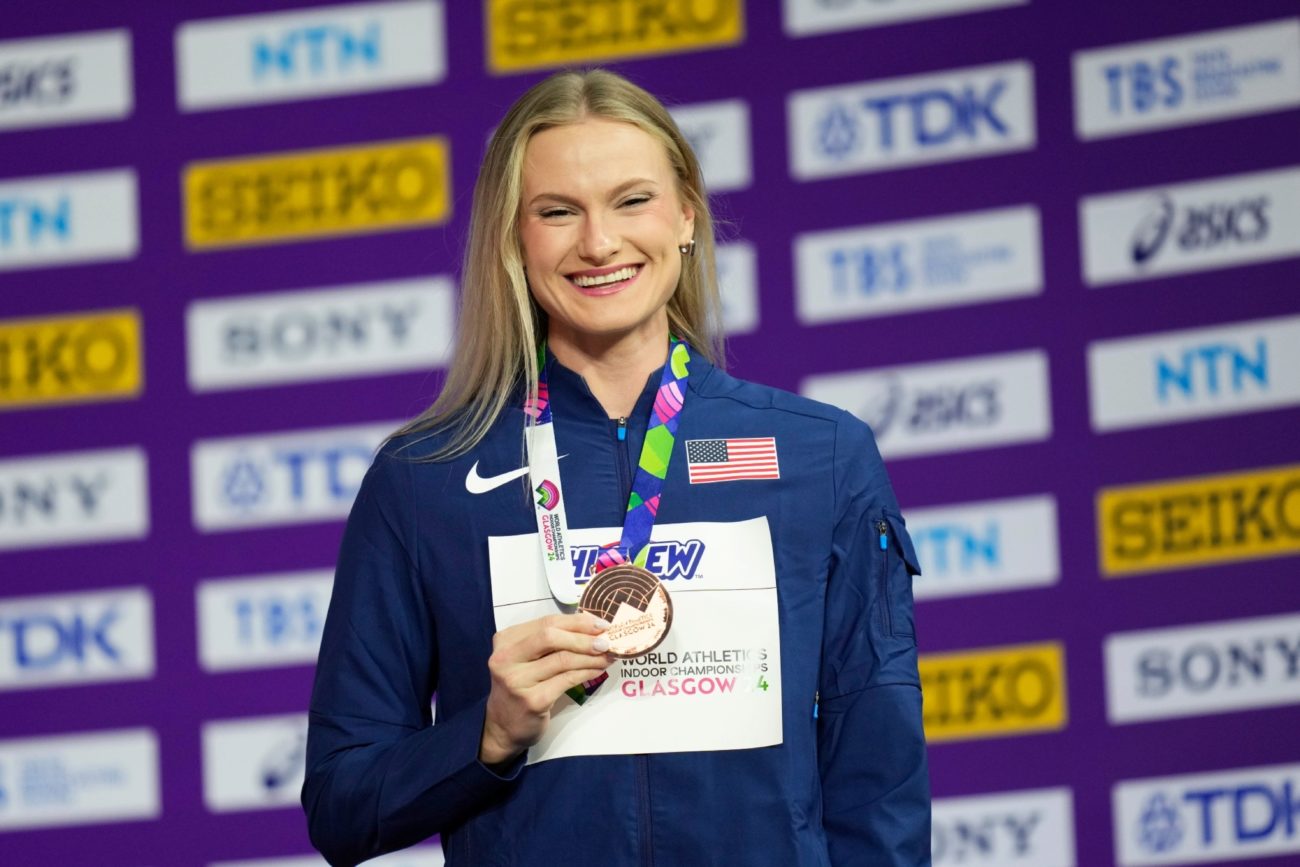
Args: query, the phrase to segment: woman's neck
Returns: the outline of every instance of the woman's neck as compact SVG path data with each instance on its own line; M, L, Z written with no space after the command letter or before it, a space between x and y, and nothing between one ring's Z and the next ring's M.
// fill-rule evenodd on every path
M548 347L558 360L566 367L583 377L591 391L610 418L623 418L631 414L649 376L666 363L668 348L668 331L666 317L661 328L652 328L611 339L600 336L565 333L562 329L551 328L548 337Z

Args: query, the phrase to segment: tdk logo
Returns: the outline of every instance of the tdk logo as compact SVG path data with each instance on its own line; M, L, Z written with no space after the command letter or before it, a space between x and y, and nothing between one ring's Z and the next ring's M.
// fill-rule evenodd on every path
M954 573L966 573L982 569L997 569L1002 563L1001 527L996 521L988 521L981 526L954 523L946 524L930 524L910 534L924 570L932 570L941 576Z
M1212 250L1222 245L1245 244L1262 241L1268 237L1270 198L1264 194L1229 202L1213 202L1186 206L1179 214L1169 195L1161 194L1153 200L1153 205L1134 233L1130 255L1135 266L1146 266L1166 248L1186 253Z
M255 79L271 76L319 76L330 73L346 74L354 67L379 68L383 61L381 24L372 22L358 32L343 26L325 24L300 27L285 32L276 40L257 38L252 45L252 72Z
M663 580L689 580L695 578L706 547L702 541L694 539L687 541L662 541L649 543L645 567ZM586 584L592 574L600 553L605 549L601 546L574 546L570 549L574 570L575 584Z
M62 57L37 63L18 62L0 66L0 111L21 105L51 106L64 104L73 98L76 91L76 79L74 73L74 57Z
M792 170L797 179L878 170L899 165L965 158L986 153L1032 148L1035 138L1032 99L1032 70L1027 63L1018 62L793 93L789 100Z
M146 677L153 674L152 609L151 599L144 589L0 600L0 690L51 684Z
M278 450L272 453L270 462L264 463L250 457L241 457L230 464L225 474L223 490L227 502L238 510L254 510L272 495L271 485L277 485L280 494L292 504L301 504L311 498L350 502L358 490L356 474L346 474L350 464L361 463L363 467L369 463L373 452L369 447L359 444L346 444L338 446L316 449L309 448Z
M1235 344L1212 342L1189 347L1176 356L1159 355L1155 358L1157 397L1162 402L1177 398L1216 397L1225 394L1241 394L1249 389L1267 391L1269 386L1268 343L1262 338L1255 341L1253 347L1245 348Z
M44 202L24 197L0 198L0 250L18 247L38 247L52 243L64 243L72 240L72 203L65 194Z

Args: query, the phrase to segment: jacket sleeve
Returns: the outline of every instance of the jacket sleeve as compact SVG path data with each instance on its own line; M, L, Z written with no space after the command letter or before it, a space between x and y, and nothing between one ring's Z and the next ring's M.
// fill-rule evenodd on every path
M500 775L477 761L487 698L431 726L431 697L437 686L436 624L417 567L411 465L405 460L381 454L365 477L347 523L320 650L310 708L306 774L302 795L311 841L332 865L349 865L408 846L458 824L510 789L523 764L522 755Z
M840 421L835 450L836 515L826 601L819 694L818 748L823 800L823 821L834 867L928 867L930 860L930 796L910 580L920 569L870 429L847 413Z

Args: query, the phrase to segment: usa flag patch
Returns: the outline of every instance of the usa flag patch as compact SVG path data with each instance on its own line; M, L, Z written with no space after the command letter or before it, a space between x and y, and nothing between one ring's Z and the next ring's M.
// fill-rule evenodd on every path
M780 479L775 437L761 437L757 438L686 440L689 480L691 484L699 484L750 479Z

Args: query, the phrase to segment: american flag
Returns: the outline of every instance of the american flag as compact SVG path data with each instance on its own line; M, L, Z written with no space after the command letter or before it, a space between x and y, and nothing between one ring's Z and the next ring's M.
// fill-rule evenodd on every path
M755 438L692 440L686 441L689 477L690 484L698 484L749 479L780 479L775 437Z

